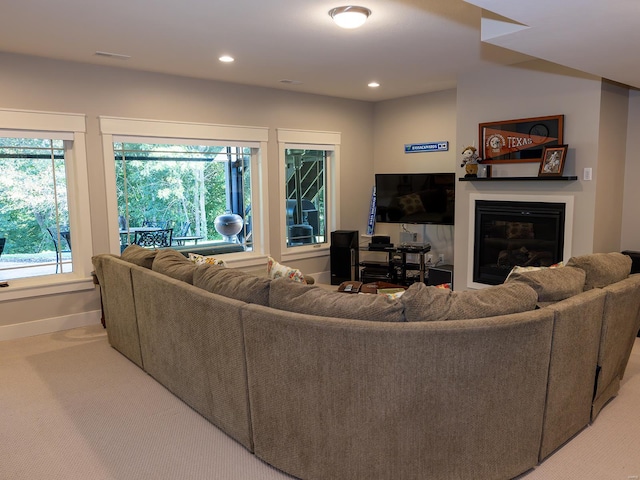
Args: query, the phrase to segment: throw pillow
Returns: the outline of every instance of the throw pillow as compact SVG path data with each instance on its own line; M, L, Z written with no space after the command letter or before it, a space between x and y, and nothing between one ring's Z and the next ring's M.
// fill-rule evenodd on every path
M283 278L287 278L294 281L302 283L306 283L304 276L300 270L283 265L279 263L271 257L269 255L267 266L267 276L272 279Z
M152 270L164 274L168 276L188 283L193 285L193 280L195 265L186 258L179 252L172 249L163 249L158 251L152 265Z
M213 256L205 256L190 252L188 254L188 260L198 265L206 264L215 265L223 267L227 267L227 266L224 260L217 258Z
M203 264L196 267L194 274L194 286L201 288L210 292L238 300L259 305L268 306L269 302L269 292L271 279L261 277L239 270L231 268L226 268L215 265Z
M530 270L512 272L505 282L521 282L530 286L538 293L538 302L554 302L562 300L581 293L584 289L586 275L584 271L578 268L568 266L561 268L537 268Z
M505 280L505 283L510 278L512 274L518 273L522 273L541 270L544 269L553 269L565 266L563 262L558 262L547 267L535 266L521 266L515 265L512 269Z
M404 321L403 306L400 301L389 298L385 295L369 294L349 294L329 290L319 287L288 281L284 279L277 279L272 282L269 297L269 307L304 314L351 319L390 322L399 322Z
M469 319L503 315L536 309L537 294L529 285L514 282L507 284L499 285L479 290L470 290L457 292L426 285L422 283L413 283L401 298L405 308L405 316L407 321L432 321Z
M596 288L602 288L613 283L623 280L629 276L631 269L632 261L630 257L621 253L615 252L610 253L597 253L573 257L568 260L567 265L579 268L585 271L586 275L584 290Z
M131 244L125 248L121 255L121 259L149 269L151 269L155 257L157 253L157 250L144 248L136 244Z

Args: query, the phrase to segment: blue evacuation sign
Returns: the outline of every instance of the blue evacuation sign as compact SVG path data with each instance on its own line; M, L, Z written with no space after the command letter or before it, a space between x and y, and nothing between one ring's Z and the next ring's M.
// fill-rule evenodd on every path
M410 144L405 144L404 149L405 153L414 153L444 151L448 151L449 147L449 141L444 141L442 142L433 142Z

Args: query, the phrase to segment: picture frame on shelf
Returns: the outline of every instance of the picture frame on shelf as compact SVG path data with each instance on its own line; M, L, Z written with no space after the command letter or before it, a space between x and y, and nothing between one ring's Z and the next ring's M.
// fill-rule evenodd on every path
M541 161L544 148L563 144L564 115L556 115L552 116L535 117L484 123L479 124L479 137L480 147L478 152L483 164L518 163L536 163Z
M540 164L538 176L540 177L553 176L562 176L566 157L568 149L568 145L556 145L558 146L545 147Z

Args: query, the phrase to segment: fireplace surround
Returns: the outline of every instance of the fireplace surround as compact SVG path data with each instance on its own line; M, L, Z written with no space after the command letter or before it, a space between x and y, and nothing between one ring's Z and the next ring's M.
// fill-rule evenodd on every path
M514 266L549 266L569 258L570 252L572 213L573 208L572 197L538 196L508 196L496 197L479 195L471 198L470 233L470 278L472 287L482 287L503 283L507 276Z

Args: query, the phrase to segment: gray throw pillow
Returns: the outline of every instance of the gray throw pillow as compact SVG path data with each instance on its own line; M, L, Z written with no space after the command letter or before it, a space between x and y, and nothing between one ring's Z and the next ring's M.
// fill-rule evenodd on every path
M538 302L556 302L565 299L583 292L584 288L586 275L583 269L565 266L556 268L544 268L532 271L515 272L511 274L505 283L514 282L520 282L529 285L537 292L538 298Z
M163 249L158 251L152 265L152 270L166 275L173 278L193 284L193 278L196 265L186 258L178 251L171 249Z
M397 300L391 299L384 295L368 294L350 294L327 290L318 286L308 285L293 281L286 278L281 278L272 281L269 299L269 307L297 313L339 318L388 322L404 322L403 305Z
M538 295L531 287L523 283L513 283L494 286L479 290L471 290L456 292L419 283L414 283L402 296L400 300L404 303L406 320L410 322L421 321L458 320L489 317L521 312L535 309Z
M602 288L622 280L628 277L630 273L632 262L630 257L621 253L615 252L610 253L597 253L573 257L570 258L566 265L576 267L585 271L586 275L584 290L589 290L595 288Z
M157 253L157 250L147 249L135 244L131 244L123 251L120 258L124 260L146 268L151 269L155 257Z
M195 268L193 285L208 291L214 293L245 302L267 306L269 302L269 292L271 279L265 277L261 277L240 270L214 265L202 264Z

